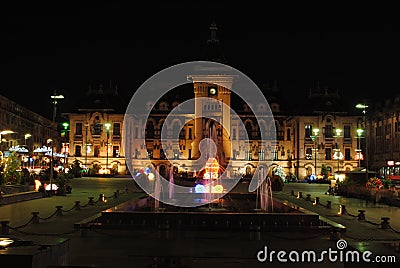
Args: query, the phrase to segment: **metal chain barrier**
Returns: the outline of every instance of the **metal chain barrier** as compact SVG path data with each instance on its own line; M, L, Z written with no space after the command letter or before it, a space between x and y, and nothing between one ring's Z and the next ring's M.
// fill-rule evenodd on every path
M349 216L354 218L358 218L358 220L368 223L375 226L381 226L384 227L381 229L389 229L396 233L400 233L400 231L395 229L387 223L382 226L383 224L384 223L378 223L370 221L365 219L364 210L359 210L359 214L357 215L350 213L347 209L346 210L344 205L341 205L341 215L344 214L349 215ZM298 192L297 199L304 199L302 200L313 202L311 199L311 195L307 193L307 197L302 196L302 192ZM313 204L314 205L320 205L324 207L328 207L327 205L323 205L323 204L319 202L319 198L316 198L316 199ZM289 195L291 196L295 196L293 191L293 189Z
M11 229L22 234L27 235L44 236L57 236L68 235L76 232L78 231L74 229L74 230L68 232L58 233L40 233L28 232L17 229L19 228L14 228L9 226L7 226Z
M57 214L57 209L54 213L49 216L45 218L37 217L42 220L47 220L51 218Z
M71 208L67 210L62 210L62 206L56 206L56 211L52 214L50 216L46 217L43 218L38 216L39 212L32 212L32 217L24 224L15 227L11 226L10 226L8 221L2 221L2 232L8 232L8 230L3 230L7 228L8 228L14 231L20 232L20 233L28 235L45 235L54 236L70 234L76 232L76 230L69 232L55 234L51 234L45 233L47 234L32 233L19 230L20 229L25 227L31 223L33 222L38 224L39 220L47 220L57 215L62 215L62 212L69 212L73 210L74 209L78 209L86 207L89 205L93 205L100 202L104 202L105 198L109 198L113 197L117 198L118 196L129 192L127 187L124 192L120 192L118 189L112 196L108 197L105 197L104 194L100 194L98 199L97 201L93 201L93 197L89 197L89 199L88 203L84 205L80 205L80 201L75 201L75 205Z
M77 207L78 206L77 202L73 207L67 210L62 210L63 212L67 212L71 211Z

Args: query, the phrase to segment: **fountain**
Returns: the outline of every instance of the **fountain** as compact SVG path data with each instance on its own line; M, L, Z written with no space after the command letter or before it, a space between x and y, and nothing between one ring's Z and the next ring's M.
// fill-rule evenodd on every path
M169 198L172 199L173 199L174 193L174 181L173 170L171 167L169 177Z
M192 167L198 170L195 174L198 179L191 187L183 187L174 179L172 167L169 176L169 181L159 176L159 166L153 181L152 192L138 200L132 200L121 204L102 212L100 217L96 221L106 228L132 228L136 227L147 228L157 228L162 223L167 224L170 229L180 230L184 229L229 230L248 230L252 226L258 226L262 230L268 231L282 228L309 229L320 225L319 215L305 210L286 202L281 202L273 199L272 193L271 180L267 175L269 167L261 164L256 175L258 179L258 186L254 192L248 192L248 185L236 178L228 178L225 173L221 176L221 172L226 170L219 164L216 146L212 139L204 139L200 145L200 150L203 157L203 164ZM143 184L148 183L149 177L140 173L136 180L142 179ZM169 197L168 202L163 202L162 213L154 213L160 210L160 201L165 197ZM216 134L210 131L209 137L213 138ZM163 190L168 188L168 193L163 194ZM148 175L153 174L147 171Z

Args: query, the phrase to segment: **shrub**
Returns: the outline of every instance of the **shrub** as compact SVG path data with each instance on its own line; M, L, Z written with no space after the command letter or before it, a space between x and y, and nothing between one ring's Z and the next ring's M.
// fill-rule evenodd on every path
M21 176L20 172L16 171L19 169L20 165L20 161L18 160L18 156L16 152L12 152L7 159L7 165L4 171L4 175L5 183L8 184L19 184L20 182Z
M71 173L73 174L73 177L78 178L82 177L82 167L80 165L80 161L77 159L76 158L73 162L71 169Z
M98 174L99 170L101 169L101 165L97 164L94 164L92 168L89 169L88 174L90 176L92 176Z
M284 182L282 178L280 176L276 175L274 175L273 177L272 175L271 182L271 187L272 191L282 191L284 186Z

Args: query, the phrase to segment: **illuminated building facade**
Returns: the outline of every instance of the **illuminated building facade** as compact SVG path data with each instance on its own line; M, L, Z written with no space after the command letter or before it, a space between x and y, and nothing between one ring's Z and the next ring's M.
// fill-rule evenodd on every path
M313 174L320 174L323 164L330 173L341 171L350 171L358 167L359 163L356 158L358 147L357 129L361 116L347 113L337 92L318 87L311 91L300 109L288 109L280 104L289 96L279 96L280 92L276 84L262 88L274 117L262 114L268 109L261 103L245 103L232 94L229 88L235 85L235 78L225 72L211 76L187 74L187 84L176 89L169 96L164 96L156 102L150 102L146 104L150 117L141 117L129 118L129 124L124 126L124 111L118 112L115 107L127 108L116 101L114 109L100 101L91 102L98 107L81 109L77 112L67 114L70 121L71 130L70 134L71 156L90 166L94 164L106 165L106 147L110 156L109 168L116 167L119 173L126 173L125 155L133 158L134 168L140 169L153 164L166 179L170 169L190 177L197 171L192 162L199 157L199 143L205 138L212 138L217 146L217 159L223 167L229 160L233 163L231 169L226 171L228 176L239 174L250 177L257 167L257 160L271 160L273 169L279 166L288 174L292 173L299 179L303 179ZM206 60L224 62L218 47L219 42L216 33L217 27L213 24L210 28L210 38L207 43L210 53L205 56ZM168 114L184 101L194 98L194 105L190 109L179 111L173 120L167 120ZM111 89L98 88L89 92L88 96L96 95L104 95L106 100L110 100L117 95ZM262 131L268 134L276 129L276 139L264 141L260 139ZM112 123L110 140L107 147L107 135L104 123ZM163 127L168 137L175 137L166 144L161 144ZM230 109L224 109L220 102L232 108L240 117L232 120ZM201 97L207 97L216 100L204 103ZM253 115L253 111L261 114L259 122ZM130 133L130 137L123 137L124 129ZM243 141L246 132L250 139ZM141 145L139 138L146 141ZM209 116L218 119L210 121ZM146 137L139 137L143 132Z
M58 144L57 140L59 136L57 129L57 124L53 122L45 117L38 114L1 95L0 96L0 132L8 130L15 133L12 133L1 136L0 151L5 154L9 153L9 148L18 146L25 147L32 155L33 150L47 144L47 139L51 138L56 142L53 144Z

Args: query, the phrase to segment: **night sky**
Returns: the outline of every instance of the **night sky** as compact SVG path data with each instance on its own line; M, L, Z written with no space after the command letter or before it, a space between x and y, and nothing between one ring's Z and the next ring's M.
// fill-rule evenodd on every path
M385 98L398 92L400 68L400 40L394 7L387 6L380 8L373 6L369 8L327 7L316 10L312 7L303 9L292 7L259 6L245 3L222 1L217 5L211 1L200 1L196 4L191 4L187 1L167 3L150 2L144 7L132 4L109 3L83 4L76 6L64 4L20 5L4 9L1 37L2 49L0 94L51 119L52 107L50 96L55 89L66 97L59 105L60 112L71 112L70 107L89 86L95 87L101 82L107 86L110 80L119 87L120 94L129 98L144 81L157 72L172 65L195 60L202 60L211 22L215 21L219 29L218 35L228 64L246 74L259 86L276 80L279 88L294 100L299 96L305 96L310 88L316 88L319 80L320 86L339 90L341 96L355 100Z

